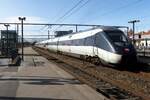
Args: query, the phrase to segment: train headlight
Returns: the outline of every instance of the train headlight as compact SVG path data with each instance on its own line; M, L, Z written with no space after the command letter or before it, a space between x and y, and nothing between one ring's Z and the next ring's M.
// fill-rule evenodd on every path
M131 50L128 48L124 48L124 52L127 53Z

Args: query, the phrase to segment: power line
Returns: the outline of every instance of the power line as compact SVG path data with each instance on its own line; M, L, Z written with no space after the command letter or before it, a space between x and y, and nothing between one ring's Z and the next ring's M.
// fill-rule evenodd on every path
M88 3L89 3L90 0L88 0L80 6L78 7L80 8L78 8L69 14L67 17L69 17L74 14L82 8ZM67 18L65 18L61 21L63 21Z
M89 3L90 0L88 0L85 2L75 10L70 13L67 17L67 18L71 16L72 15L76 12L78 11L88 3ZM63 26L60 26L56 28L52 31L55 31ZM62 17L64 18L60 18L63 19L61 22L65 20L66 18Z
M101 17L106 15L109 14L113 13L128 7L131 6L132 6L142 1L143 0L136 0L136 1L129 3L125 5L111 10L104 13L100 15Z
M80 0L80 1L76 3L73 7L66 12L60 17L55 21L55 23L62 19L68 14L74 10L79 4L80 6L80 2L81 3L85 0ZM43 27L42 29L46 27L47 26Z
M115 10L115 12L123 9L133 5L134 3L134 5L142 1L143 0L137 0L131 3L129 3L125 5L114 9L104 13L100 15L101 17L114 12ZM77 9L68 15L67 17L69 17L76 12L86 5L90 0L87 0L86 2ZM65 19L61 21L63 21L67 18L63 18ZM59 27L55 29L61 28Z
M64 5L61 9L60 7L61 11L59 10L56 15L51 18L52 19L56 18L58 15L59 14L60 16L60 13L64 10L65 6ZM48 29L49 27L48 28L46 24L44 27L43 25L42 29L41 27L39 31L43 30L47 27ZM49 21L49 23L50 23L50 22Z
M70 9L65 13L63 14L65 15L63 15L56 20L55 22L57 22L62 19L71 12L79 5L81 4L79 3L81 3L85 0L81 0L78 2Z

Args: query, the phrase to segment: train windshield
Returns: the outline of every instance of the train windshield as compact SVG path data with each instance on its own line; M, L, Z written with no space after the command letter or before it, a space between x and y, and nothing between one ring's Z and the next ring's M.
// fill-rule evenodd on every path
M128 40L124 33L120 31L107 31L106 33L111 40L112 40L115 45L122 46L128 44L129 41Z

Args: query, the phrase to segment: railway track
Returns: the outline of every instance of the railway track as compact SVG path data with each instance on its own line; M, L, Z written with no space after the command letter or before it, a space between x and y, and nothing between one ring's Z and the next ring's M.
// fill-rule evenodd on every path
M54 53L50 53L49 51L41 49L42 48L35 48L34 46L34 49L47 58L47 59L55 61L60 66L61 64L61 68L62 68L75 76L80 80L89 85L104 95L108 98L115 100L150 100L148 88L150 88L150 80L146 79L141 78L143 77L137 78L135 73L133 76L131 73L129 74L126 73L126 71L117 71L117 70L105 67L102 67L96 66L90 63L81 61L81 60L62 55L58 55ZM141 87L141 83L142 81L144 85L142 85L144 87ZM143 89L147 89L147 90L144 91ZM138 88L136 87L139 86ZM140 85L139 83L140 81ZM136 83L138 84L135 84Z

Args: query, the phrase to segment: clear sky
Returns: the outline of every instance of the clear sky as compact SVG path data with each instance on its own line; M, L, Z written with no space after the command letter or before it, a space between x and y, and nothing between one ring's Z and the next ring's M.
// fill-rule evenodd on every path
M128 24L128 21L136 19L140 20L140 22L136 24L136 31L146 31L150 29L150 0L81 0L32 0L0 0L0 22L14 22L18 21L18 16L24 16L27 18L26 22L30 22L57 23L74 23L91 24L112 25L117 25L130 26L131 28L131 24ZM69 14L65 13L67 12L79 2L80 1L81 1L78 6L74 9Z

